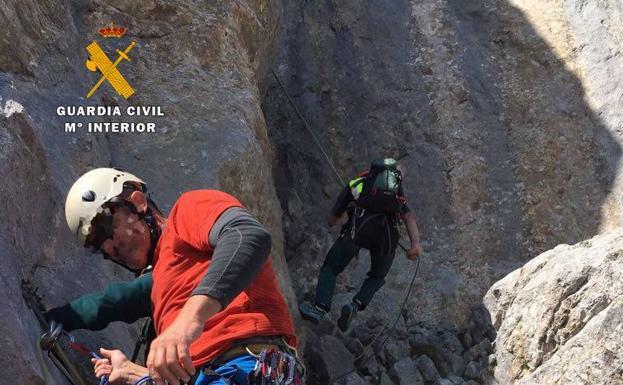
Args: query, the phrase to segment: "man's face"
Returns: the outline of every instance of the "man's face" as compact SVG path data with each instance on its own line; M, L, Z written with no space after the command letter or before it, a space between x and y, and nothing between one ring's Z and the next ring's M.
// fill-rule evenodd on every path
M140 221L138 215L133 213L126 207L122 206L115 209L112 220L113 237L104 241L101 245L100 250L108 255L112 259L134 270L140 270L146 267L148 262L148 254L151 244L150 239L149 230L144 222Z

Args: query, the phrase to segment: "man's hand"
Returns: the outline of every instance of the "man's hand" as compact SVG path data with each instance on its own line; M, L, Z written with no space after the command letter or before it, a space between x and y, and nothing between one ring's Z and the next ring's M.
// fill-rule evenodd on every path
M102 359L91 359L91 362L94 366L94 371L97 378L101 378L103 376L107 376L111 385L131 385L140 378L147 374L147 369L133 363L119 350L108 350L101 347L100 352Z
M221 309L219 302L210 297L201 295L191 296L174 321L167 329L152 342L147 361L149 372L154 381L155 385L164 385L166 381L170 385L177 385L181 382L188 382L195 371L190 355L189 346L201 335L206 320Z
M407 254L407 258L411 260L416 260L423 252L422 248L420 244L418 244L414 246L412 245L411 249L408 250Z

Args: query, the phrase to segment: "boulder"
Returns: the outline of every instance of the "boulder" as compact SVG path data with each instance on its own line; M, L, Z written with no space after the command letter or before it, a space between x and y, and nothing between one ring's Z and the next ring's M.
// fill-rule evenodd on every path
M424 355L419 355L414 362L419 371L424 379L428 383L432 383L441 377L434 363L428 356Z
M497 332L495 347L496 366L494 371L496 380L503 384L566 383L599 384L614 384L623 382L623 341L622 336L623 327L623 231L614 231L571 246L561 245L538 256L494 285L487 293L485 302Z
M396 378L398 385L425 385L425 381L423 377L420 373L416 364L411 357L406 357L395 364L392 368L390 372L392 377Z

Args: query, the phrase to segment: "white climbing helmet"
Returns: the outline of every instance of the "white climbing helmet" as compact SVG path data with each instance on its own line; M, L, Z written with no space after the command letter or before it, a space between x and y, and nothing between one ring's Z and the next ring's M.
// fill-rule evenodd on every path
M132 182L140 184L144 192L146 185L142 180L134 175L127 172L112 168L97 168L86 173L79 178L72 186L67 196L65 206L65 214L67 223L71 232L77 237L80 244L84 246L87 237L91 230L91 221L101 210L102 205L110 201L121 194L123 190L124 183L128 182Z

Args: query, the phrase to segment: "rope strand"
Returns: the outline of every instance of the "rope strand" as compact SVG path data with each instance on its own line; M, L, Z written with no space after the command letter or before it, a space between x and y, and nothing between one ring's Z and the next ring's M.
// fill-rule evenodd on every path
M410 283L404 295L403 301L395 318L388 332L378 349L379 351L383 348L396 326L412 290L415 281L420 267L420 257L418 257L416 267ZM378 334L367 344L363 348L363 352L354 358L354 363L366 355L366 349L370 346L383 334L386 329L389 319L388 319ZM334 379L331 379L329 383L332 384L344 378L357 370L356 366L355 368L338 376ZM374 352L361 363L363 364L367 363L374 356Z
M310 126L297 107L282 83L278 76L272 68L271 73L277 82L293 108L298 116L304 124L307 130L311 135L330 167L334 174L337 178L341 186L346 185L343 179L335 167L329 156L325 151L320 141L313 131L312 131Z

